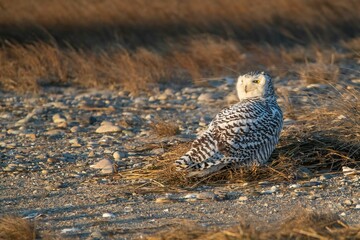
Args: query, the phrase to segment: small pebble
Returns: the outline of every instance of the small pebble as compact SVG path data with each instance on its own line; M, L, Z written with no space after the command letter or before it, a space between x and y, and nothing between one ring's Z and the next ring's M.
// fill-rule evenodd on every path
M197 194L196 193L196 198L200 200L210 200L215 199L216 195L212 192L201 192Z
M101 173L105 174L109 174L114 172L114 169L113 164L110 160L106 159L103 159L99 161L93 165L90 165L91 168L97 169L101 169Z
M102 124L105 122L103 122L100 127L99 126L96 130L96 133L104 133L113 132L117 132L121 131L120 127L116 126L111 123L106 124Z
M116 216L114 214L110 213L103 213L102 216L104 218L113 218Z
M113 153L113 156L114 160L118 161L119 160L121 159L121 156L119 152L117 151Z
M240 201L247 201L248 199L248 197L246 196L241 196L237 199Z
M66 229L62 229L61 232L62 234L73 233L80 231L80 229L78 228L64 228Z
M124 212L127 213L133 212L133 208L131 206L127 206L125 207L124 208Z

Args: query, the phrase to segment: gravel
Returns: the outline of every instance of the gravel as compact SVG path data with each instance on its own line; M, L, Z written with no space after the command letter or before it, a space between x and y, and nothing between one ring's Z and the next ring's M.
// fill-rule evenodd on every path
M219 87L188 87L180 90L166 89L154 95L133 97L124 92L118 92L61 88L35 96L21 96L9 93L1 93L0 131L0 214L14 214L31 219L36 219L40 230L46 230L66 238L106 239L109 235L121 239L138 238L172 226L177 226L184 220L194 220L202 225L225 227L233 226L242 219L257 223L271 223L285 218L300 207L316 210L334 211L350 224L360 224L360 180L358 171L345 175L341 173L325 173L315 176L310 176L310 171L304 167L299 174L309 180L281 183L261 182L257 184L237 184L218 186L207 186L201 185L193 189L184 189L179 192L148 192L128 187L132 184L121 178L121 170L145 167L156 155L164 154L163 144L171 145L193 140L196 134L204 130L215 114L235 98L231 85L225 83ZM167 138L159 138L151 131L149 124L156 118L169 119L180 126L181 134ZM302 86L307 91L304 96L317 89L324 89L322 85ZM298 100L303 104L310 103L306 97L301 98L301 90L297 90ZM278 88L294 89L290 80L288 85ZM290 119L289 126L295 121ZM147 149L150 142L153 147Z

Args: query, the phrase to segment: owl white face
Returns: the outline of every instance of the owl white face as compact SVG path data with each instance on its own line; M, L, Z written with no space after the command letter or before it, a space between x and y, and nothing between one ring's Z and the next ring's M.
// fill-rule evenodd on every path
M265 97L267 96L272 85L270 76L267 74L263 72L256 73L252 73L254 72L239 76L236 87L239 100L244 99L255 97Z

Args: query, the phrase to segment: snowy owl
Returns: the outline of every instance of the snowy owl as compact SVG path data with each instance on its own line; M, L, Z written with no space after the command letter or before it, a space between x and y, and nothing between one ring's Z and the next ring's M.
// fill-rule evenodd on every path
M203 176L219 170L225 166L230 164L241 165L260 165L266 163L278 142L280 133L283 125L283 117L282 112L277 103L272 80L268 74L263 72L251 72L239 77L237 81L236 88L239 102L229 107L224 109L216 115L205 132L193 142L190 150L183 156L175 162L179 170L184 169L190 171L189 176Z

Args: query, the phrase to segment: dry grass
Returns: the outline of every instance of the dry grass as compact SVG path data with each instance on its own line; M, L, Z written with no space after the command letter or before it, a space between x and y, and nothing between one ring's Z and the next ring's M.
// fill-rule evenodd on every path
M157 0L149 2L145 0L66 1L45 1L41 0L19 1L6 0L0 3L0 89L7 91L28 92L38 92L46 85L70 85L83 87L120 88L136 93L150 90L159 83L184 84L207 76L215 77L235 74L228 69L243 72L256 69L267 70L285 78L293 75L291 69L298 69L299 74L309 82L330 81L337 81L340 73L338 65L333 60L356 64L355 59L350 55L337 58L337 54L345 51L352 52L357 51L358 40L352 39L359 32L360 20L360 2L355 0L334 1L326 0L272 0L264 4L260 1L245 0L237 1L229 0L189 1L171 0L167 1ZM318 51L321 55L323 51L331 51L335 58L319 57ZM312 45L320 46L320 51L308 47ZM337 40L342 40L343 44L337 44Z
M163 122L157 121L150 124L150 127L154 133L158 136L163 137L167 137L176 135L180 133L180 130L178 124L171 122Z
M166 240L171 239L175 240L200 239L234 239L232 240L241 239L260 239L294 239L298 240L303 239L317 239L321 240L330 239L337 239L341 240L350 239L356 239L360 238L360 226L349 226L336 215L329 213L316 213L301 209L296 212L293 216L271 226L265 226L262 228L258 226L252 225L243 220L239 225L229 229L206 229L203 227L192 224L187 226L181 226L177 228L170 229L147 238L149 240Z
M5 240L34 240L38 238L39 237L35 229L35 224L19 217L9 216L4 216L0 218L0 239Z

